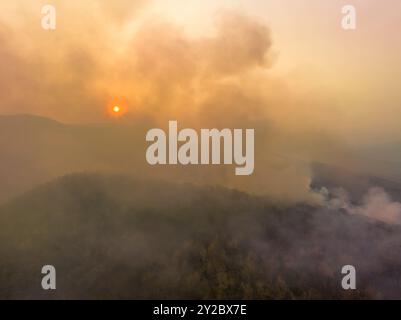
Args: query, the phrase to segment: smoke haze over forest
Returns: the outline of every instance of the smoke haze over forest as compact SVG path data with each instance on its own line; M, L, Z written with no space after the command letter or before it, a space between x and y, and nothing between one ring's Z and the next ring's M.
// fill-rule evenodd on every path
M298 1L231 1L229 6L225 1L123 0L52 1L57 9L57 29L48 33L40 27L41 0L1 1L0 11L0 183L0 298L268 298L399 298L401 229L401 95L398 87L401 80L401 46L398 38L400 1L387 0L383 7L370 0L358 6L359 26L353 33L341 30L341 1L308 0L308 10ZM150 166L146 161L146 132L153 128L166 129L169 121L177 121L180 128L230 128L255 129L255 172L243 177L233 175L234 165L186 166ZM58 265L60 290L54 297L35 287L37 270L46 263ZM350 293L341 290L341 266L350 264L357 266L359 291ZM80 278L81 287L70 285ZM118 105L118 115L111 110Z

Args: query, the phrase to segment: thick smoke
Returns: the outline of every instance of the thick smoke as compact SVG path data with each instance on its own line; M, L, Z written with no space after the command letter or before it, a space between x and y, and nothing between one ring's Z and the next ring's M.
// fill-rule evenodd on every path
M8 265L0 270L0 278L13 289L0 296L23 297L36 295L36 270L44 260L55 260L64 268L61 280L71 297L165 297L173 293L182 298L276 298L345 297L337 278L341 265L354 264L360 269L364 295L399 297L392 279L399 281L399 258L390 256L400 244L398 227L377 222L400 224L401 204L392 200L386 188L368 188L357 201L348 189L334 189L328 186L322 193L311 190L314 162L342 165L350 169L359 168L360 162L344 143L344 115L339 111L336 99L327 95L321 87L298 82L296 86L285 76L279 76L274 69L279 56L274 40L274 31L256 18L233 11L223 11L216 19L214 31L206 36L190 36L182 26L146 13L146 1L55 1L59 18L56 32L44 32L39 25L41 1L21 0L0 6L0 86L0 113L30 113L80 125L67 125L39 118L23 117L2 117L0 129L1 162L0 167L0 200L8 199L53 178L80 171L117 172L160 178L174 183L153 183L112 176L71 176L42 187L0 208L0 251ZM166 129L168 120L178 120L179 128L256 128L255 174L249 177L235 177L231 167L149 167L145 162L145 131L156 126ZM108 103L114 99L124 99L129 110L122 119L112 121L106 111ZM200 188L194 185L221 185L247 192L210 187ZM21 282L29 289L25 293L19 290ZM86 125L104 121L107 125ZM369 285L374 287L373 295L369 295ZM81 286L75 286L76 279L81 279ZM175 182L191 182L190 186Z
M21 2L13 11L18 17L14 23L8 22L1 33L2 51L0 82L4 84L0 93L2 113L30 113L70 122L93 122L110 120L106 111L108 102L116 98L127 100L128 111L120 125L134 125L146 122L150 128L157 126L166 127L168 120L178 120L180 128L256 128L256 168L252 178L236 178L231 176L232 169L219 168L194 170L189 174L170 169L164 170L168 179L189 181L195 183L220 184L262 194L268 194L285 201L317 201L319 197L309 192L309 161L329 158L334 161L333 153L342 157L341 145L332 140L330 152L323 147L331 129L328 123L335 120L331 115L317 112L321 103L296 93L287 85L285 80L271 74L276 54L270 29L255 18L232 11L223 11L217 16L214 33L207 36L190 37L182 27L158 17L141 18L140 12L146 9L146 1L138 1L127 7L125 2L88 1L84 4L56 2L59 17L57 30L49 33L40 28L37 15L31 14L40 2ZM120 147L137 151L137 157L143 159L144 145L133 142ZM138 136L145 137L142 129L129 131L136 142ZM102 160L92 157L92 169ZM16 37L30 29L30 37ZM292 156L302 149L301 160ZM315 137L316 143L307 146L310 137ZM110 164L115 170L122 171L121 165ZM27 11L25 16L20 15L22 6ZM126 159L131 151L119 155ZM126 14L137 18L125 19ZM118 23L108 23L116 18ZM300 122L300 114L306 114Z
M234 11L226 10L217 15L213 31L205 35L191 36L184 27L151 13L146 1L87 1L83 3L71 1L56 1L58 16L57 31L47 33L39 27L41 1L18 0L15 4L3 4L0 38L1 46L0 113L28 113L49 117L63 122L88 123L111 120L107 110L108 103L116 99L126 101L128 113L115 125L132 127L128 133L134 141L112 141L113 148L136 150L135 170L142 170L138 165L146 151L140 137L144 138L143 123L149 127L166 127L168 120L178 120L180 128L256 128L256 163L254 176L246 178L231 177L232 168L215 168L179 171L174 169L161 170L166 178L205 184L220 184L259 194L266 194L283 201L322 201L320 196L309 191L311 164L315 161L355 168L361 164L344 144L343 115L339 110L337 101L320 87L319 92L313 84L298 82L294 85L287 75L280 76L274 69L275 63L280 57L274 41L274 31L258 18ZM93 168L106 161L90 154L90 148L81 147L86 154L77 156L91 159ZM134 170L113 161L107 166L119 171ZM131 159L131 151L118 153L122 159ZM72 172L64 170L52 170L63 174ZM80 170L87 170L88 166L81 166Z
M337 210L343 209L350 214L354 214L363 215L373 219L392 224L401 224L401 202L393 201L383 188L379 187L371 187L362 199L362 203L358 205L353 204L347 191L343 189L336 189L332 191L331 198L326 201L329 208Z

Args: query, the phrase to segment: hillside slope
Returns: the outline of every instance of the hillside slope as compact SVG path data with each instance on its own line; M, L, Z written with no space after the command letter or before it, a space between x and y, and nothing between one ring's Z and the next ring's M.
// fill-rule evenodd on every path
M41 187L0 208L0 298L85 298L90 299L113 298L257 298L261 299L300 298L318 298L401 297L397 285L401 280L401 257L398 253L401 245L401 228L376 222L363 217L301 204L284 208L265 199L226 189L160 182L115 176L83 175L66 176ZM341 267L347 264L354 264L358 271L358 291L351 293L341 290ZM44 292L40 287L41 267L48 263L57 268L57 292Z

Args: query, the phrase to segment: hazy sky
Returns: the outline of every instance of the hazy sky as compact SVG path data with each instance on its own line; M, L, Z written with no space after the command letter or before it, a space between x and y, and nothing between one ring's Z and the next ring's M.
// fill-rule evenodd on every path
M292 130L314 127L341 136L359 136L371 139L398 139L401 110L401 94L398 87L401 80L401 43L398 38L401 27L401 2L397 0L376 1L372 0L349 1L293 0L199 0L114 1L102 0L74 1L5 0L0 2L0 114L33 113L69 122L94 122L108 119L107 107L118 102L128 111L126 117L149 116L164 122L170 119L180 119L201 124L205 117L209 123L222 112L234 123L239 119L258 118ZM57 10L57 30L48 32L41 28L41 5L55 3ZM345 4L354 4L357 10L357 30L347 32L341 28L341 7Z

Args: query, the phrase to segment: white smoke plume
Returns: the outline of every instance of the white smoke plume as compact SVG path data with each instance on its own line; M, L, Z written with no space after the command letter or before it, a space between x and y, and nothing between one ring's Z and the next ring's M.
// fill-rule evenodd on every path
M368 190L368 192L363 196L361 204L358 205L352 204L349 196L346 190L339 188L332 191L332 197L327 200L327 206L331 209L340 209L344 210L350 214L354 214L363 215L376 220L391 224L401 224L401 203L392 200L383 188L377 187L373 187Z

